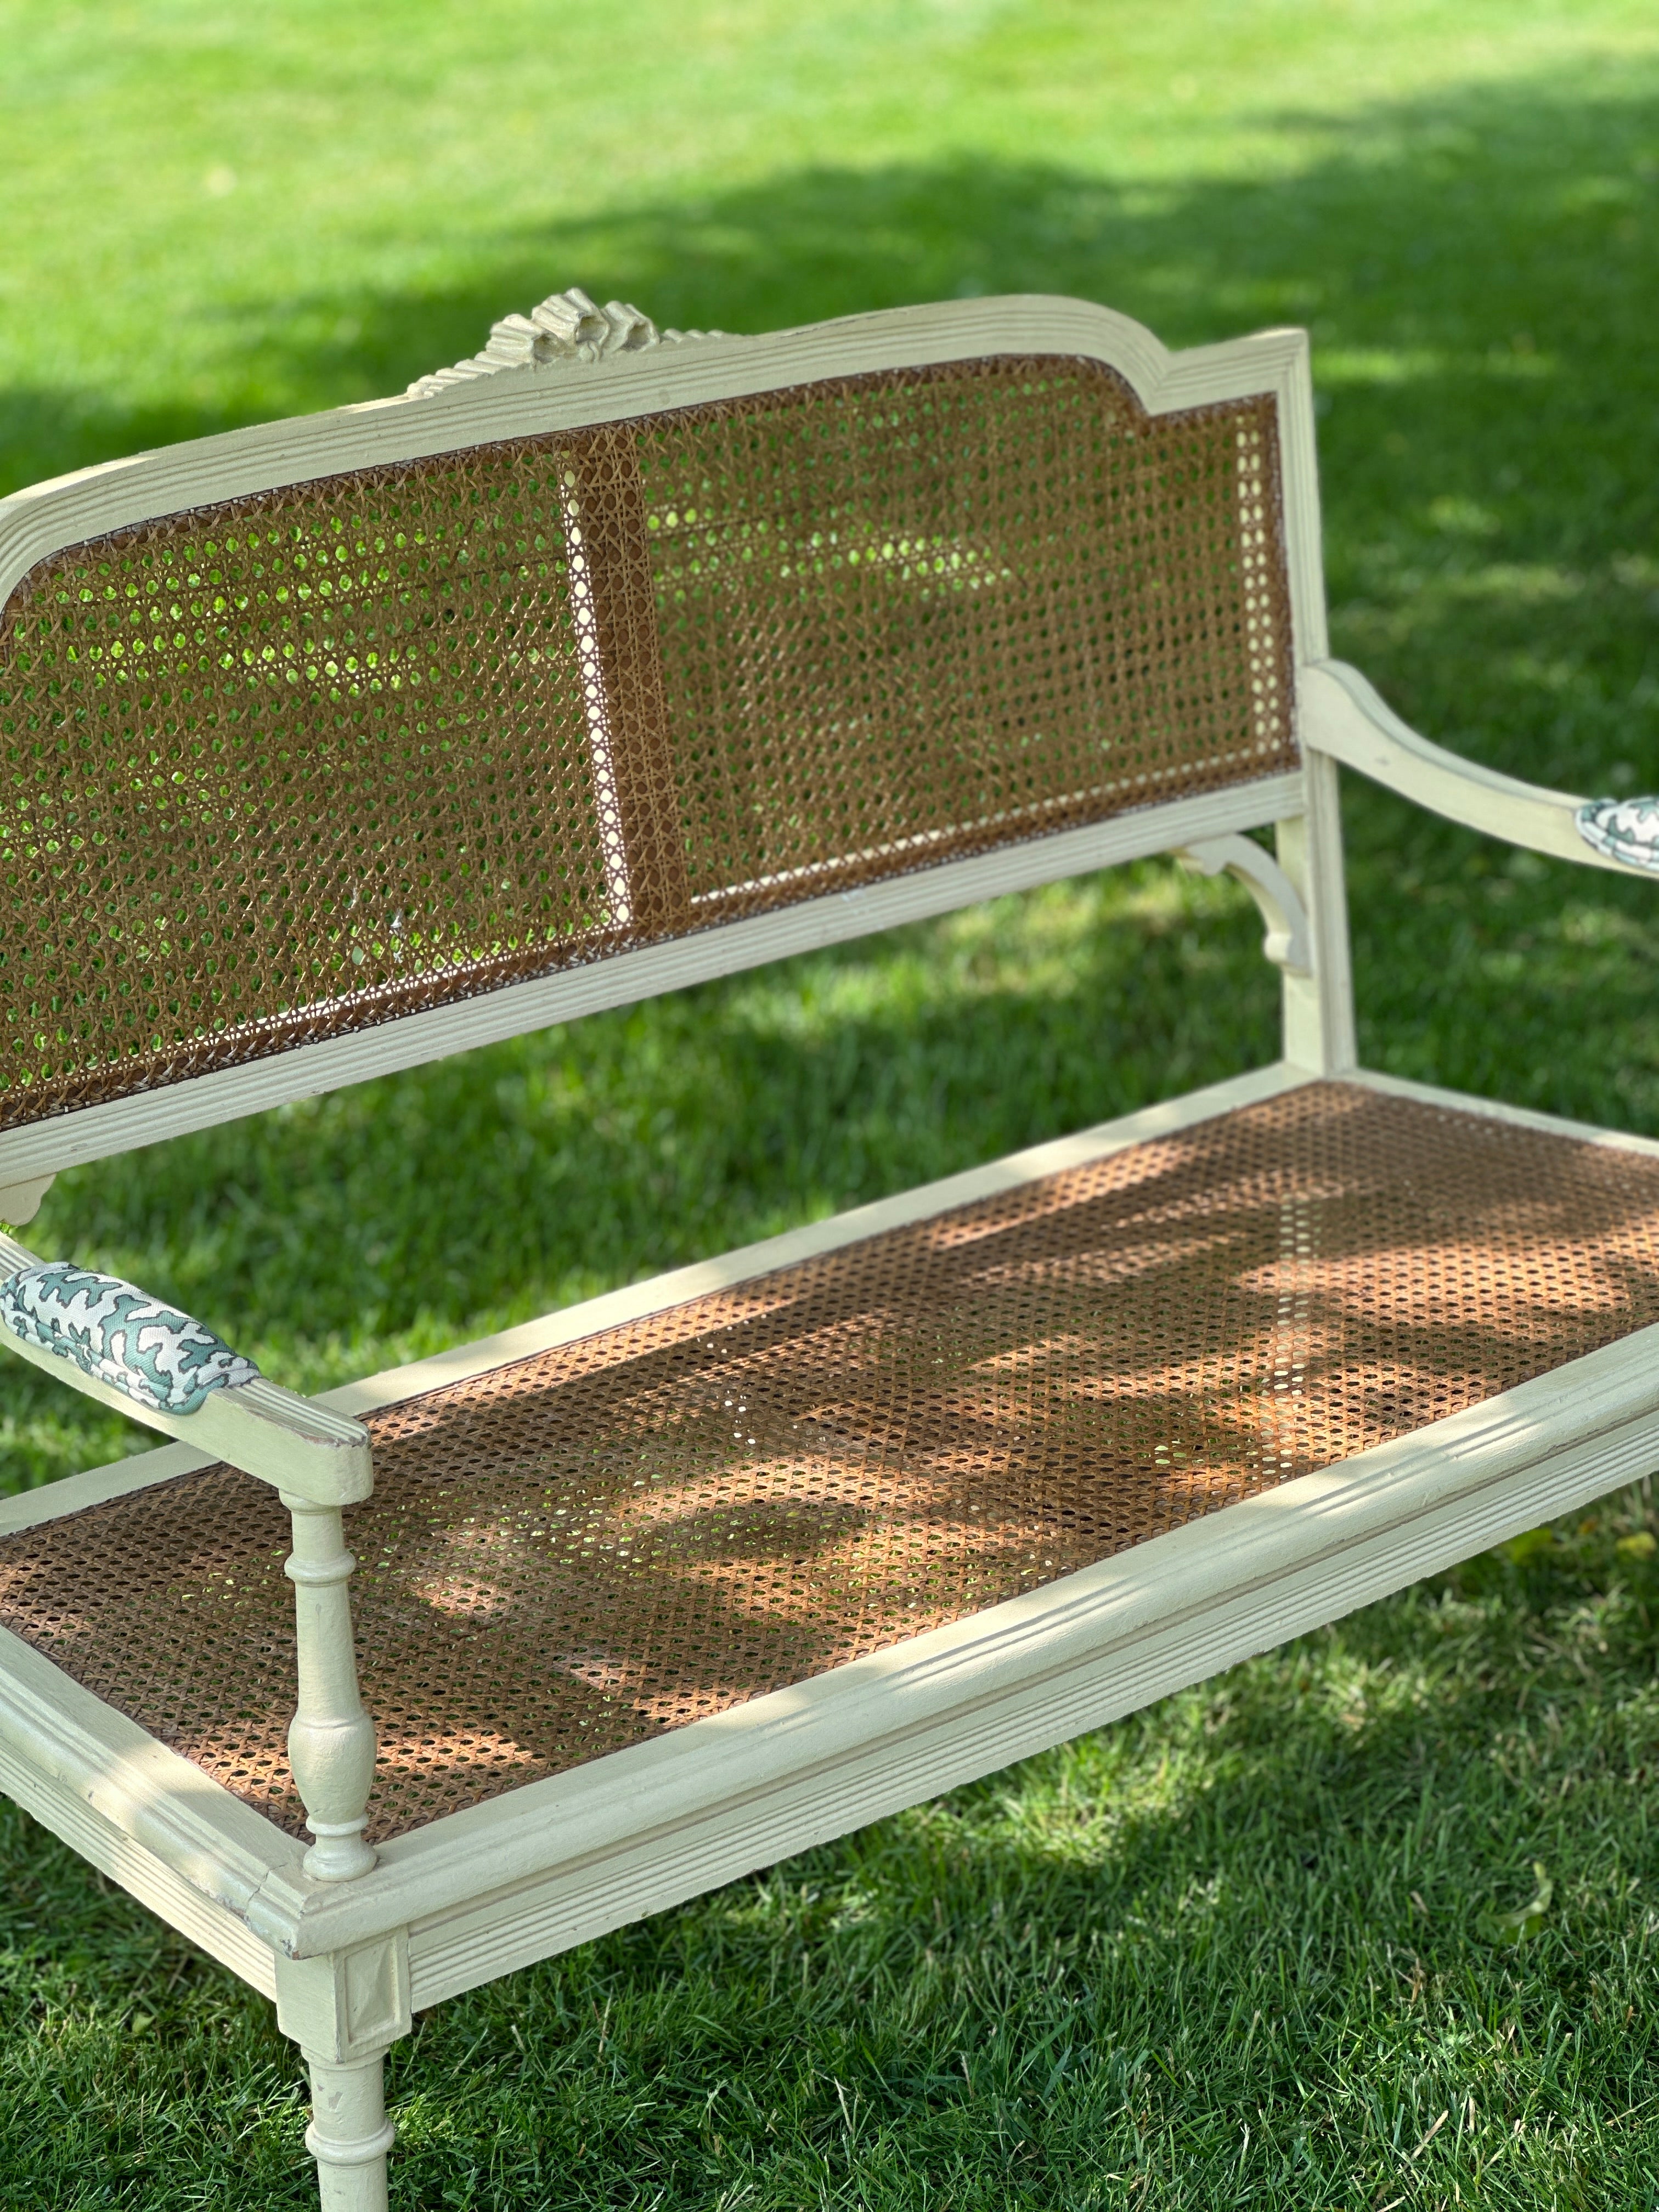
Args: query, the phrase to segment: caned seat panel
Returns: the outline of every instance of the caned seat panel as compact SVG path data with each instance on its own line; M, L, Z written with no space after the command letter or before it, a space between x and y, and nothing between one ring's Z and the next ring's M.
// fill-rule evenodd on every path
M349 1516L360 1673L381 1741L370 1833L385 1837L900 1642L1443 1418L1659 1320L1659 1159L1338 1083L1315 1083L1070 1170L576 1341L372 1414L377 1492ZM283 1749L295 1673L287 1516L266 1487L223 1468L188 1475L0 1540L0 1620L73 1676L296 1835L302 1818Z
M1289 613L1274 401L1261 396L1150 417L1113 372L1080 358L1005 356L871 374L342 475L155 520L39 562L0 614L0 1128L152 1090L811 896L1293 767Z

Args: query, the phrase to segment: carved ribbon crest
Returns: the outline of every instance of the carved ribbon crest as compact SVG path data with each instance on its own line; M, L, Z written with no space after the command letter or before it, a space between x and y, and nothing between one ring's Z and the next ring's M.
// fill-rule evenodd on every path
M409 398L425 398L452 386L510 369L543 369L576 361L592 362L615 355L726 336L720 331L659 330L650 319L632 306L615 300L599 307L580 289L574 287L544 300L527 314L511 313L493 324L485 348L470 358L416 380L408 388Z

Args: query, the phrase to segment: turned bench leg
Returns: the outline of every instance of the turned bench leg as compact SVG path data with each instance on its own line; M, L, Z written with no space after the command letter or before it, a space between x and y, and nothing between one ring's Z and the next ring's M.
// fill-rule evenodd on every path
M396 2135L384 2111L383 2065L386 2049L410 2027L407 1936L400 1930L343 1952L276 1961L278 2025L298 2043L309 2069L313 2112L305 2141L318 2166L323 2212L387 2212L387 2155ZM295 1586L298 1703L288 1738L291 1767L315 1841L304 1856L303 1872L319 1883L344 1883L368 1874L377 1856L363 1836L375 1764L375 1733L359 1692L347 1583L356 1564L344 1542L341 1510L298 1494L282 1493L292 1516L295 1545L285 1571Z
M313 2118L306 2136L307 2147L318 2162L322 2212L387 2212L387 2155L395 2138L395 2130L386 2116L383 2087L384 2051L369 2057L341 2063L306 2052L313 2092Z
M384 2058L390 2045L411 2029L407 1936L400 1930L348 1950L300 1960L279 1955L276 1961L278 2026L298 2045L310 2074L313 2110L305 2142L318 2164L323 2212L387 2212L387 2159L396 2132L386 2114L383 2080Z
M359 1696L348 1583L356 1562L345 1547L341 1510L286 1492L281 1497L291 1514L295 1547L284 1571L295 1585L298 1707L288 1736L290 1767L316 1841L306 1854L305 1871L315 1880L334 1881L353 1879L374 1868L376 1854L362 1836L376 1759L375 1730Z

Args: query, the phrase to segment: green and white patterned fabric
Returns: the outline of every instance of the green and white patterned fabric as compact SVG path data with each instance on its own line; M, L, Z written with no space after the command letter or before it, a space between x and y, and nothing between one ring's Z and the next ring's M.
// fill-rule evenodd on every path
M1659 872L1659 798L1639 797L1622 800L1608 799L1584 802L1576 810L1575 822L1580 835L1593 848L1609 857L1652 872Z
M74 1362L82 1371L150 1409L173 1415L193 1414L215 1389L237 1387L258 1376L259 1370L199 1322L119 1279L60 1261L26 1268L0 1283L0 1322L21 1340Z

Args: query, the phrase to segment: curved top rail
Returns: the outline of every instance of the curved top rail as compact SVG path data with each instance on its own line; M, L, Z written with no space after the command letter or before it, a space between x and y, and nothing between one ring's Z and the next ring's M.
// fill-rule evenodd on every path
M757 337L719 337L562 360L552 375L532 362L429 390L188 441L44 482L0 500L0 603L37 562L69 546L161 516L364 467L415 460L504 439L586 427L696 404L750 396L830 377L927 366L1006 352L1066 355L1098 361L1117 371L1152 414L1271 392L1284 397L1306 379L1307 337L1300 330L1280 330L1174 355L1134 319L1091 303L1045 295L1014 295L874 312Z

